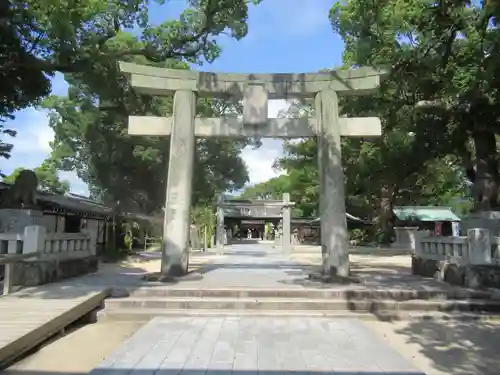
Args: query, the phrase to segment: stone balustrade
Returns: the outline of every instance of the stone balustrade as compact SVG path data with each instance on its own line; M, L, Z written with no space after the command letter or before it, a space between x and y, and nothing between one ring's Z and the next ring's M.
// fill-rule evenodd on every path
M412 259L412 273L427 277L433 277L457 285L472 287L500 287L500 237L491 236L489 230L478 228L467 230L467 236L453 237L437 237L427 236L423 233L415 235L414 252Z
M0 254L18 254L37 253L39 259L86 257L91 256L96 254L96 247L90 235L86 233L47 233L44 226L26 226L23 233L0 233Z
M424 237L416 241L415 254L419 256L419 257L433 259L437 261L444 261L448 259L453 259L460 264L466 264L468 261L468 250L467 237Z
M5 275L4 292L9 292L13 286L31 286L43 284L96 271L98 266L96 251L96 241L91 233L47 233L44 226L26 226L22 233L0 233L0 263L5 265Z
M84 233L53 233L46 236L43 252L43 256L60 256L75 257L95 255L95 244L92 244L90 235Z

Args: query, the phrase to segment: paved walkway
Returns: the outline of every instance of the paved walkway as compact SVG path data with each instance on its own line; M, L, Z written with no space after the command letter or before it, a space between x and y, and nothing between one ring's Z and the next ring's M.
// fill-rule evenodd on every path
M241 373L250 374L323 373L344 375L367 374L374 375L378 374L425 375L382 341L360 322L353 320L339 320L319 318L247 318L243 317L197 318L155 318L142 328L131 338L100 364L91 374L96 375L112 373L153 374L236 374Z

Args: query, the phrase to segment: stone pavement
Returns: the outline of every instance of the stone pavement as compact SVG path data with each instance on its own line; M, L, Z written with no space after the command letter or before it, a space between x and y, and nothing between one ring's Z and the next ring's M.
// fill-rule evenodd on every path
M358 320L315 317L256 317L231 315L226 316L158 317L152 320L104 361L92 374L98 375L113 372L130 372L138 375L143 372L149 374L207 374L211 372L226 373L308 373L322 372L341 375L374 375L379 374L420 375L424 374L384 342L365 325ZM202 280L181 282L173 285L161 285L160 288L262 288L285 289L306 288L304 283L310 268L269 244L248 244L242 243L225 247L223 255L212 255L211 260L198 269L204 276ZM415 288L436 286L433 281L420 279ZM328 288L345 288L348 286L328 286ZM381 283L378 279L372 277L373 283ZM391 287L397 287L396 283L391 283ZM348 288L357 288L355 284Z
M300 373L304 374L321 373L344 375L374 375L378 374L425 375L383 342L363 324L354 320L340 320L320 318L262 318L240 317L197 317L193 318L155 318L139 330L136 334L102 362L91 374L98 375L111 373L152 374L210 374L214 371L218 374L258 373L275 374Z

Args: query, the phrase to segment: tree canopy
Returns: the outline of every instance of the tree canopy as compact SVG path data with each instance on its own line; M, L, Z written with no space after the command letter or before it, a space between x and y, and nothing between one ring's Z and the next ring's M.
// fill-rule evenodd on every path
M88 93L92 93L94 101L99 101L99 94L94 86L98 80L104 78L106 83L120 78L115 67L118 60L139 61L146 63L173 66L172 60L194 63L215 60L222 50L217 43L217 37L226 33L239 40L247 34L248 3L258 4L261 0L188 0L186 9L177 20L166 20L159 24L153 24L149 18L149 7L153 2L149 0L132 0L128 1L114 0L82 0L75 3L62 0L37 1L33 0L6 0L0 6L0 14L5 22L0 25L1 38L0 43L0 74L2 79L0 113L0 134L15 136L15 132L10 129L4 129L1 122L12 117L15 111L37 103L50 92L50 77L57 72L64 73L71 84L84 86ZM0 157L9 157L12 145L0 140ZM168 8L169 0L153 1ZM124 86L122 81L117 85Z
M500 8L497 3L471 3L467 1L416 1L384 0L378 1L357 0L335 4L331 9L330 18L333 30L343 38L345 45L343 62L346 69L367 65L389 67L389 73L374 96L341 98L341 111L348 116L378 116L382 119L383 135L377 139L343 139L342 154L346 179L347 211L360 216L375 219L383 236L390 237L392 209L395 204L451 205L460 211L466 211L470 206L468 195L472 192L476 209L498 208L499 169L496 138L499 132L498 93L499 53L500 42L497 20ZM310 207L304 210L313 213L318 204L317 147L315 140L305 140L298 143L285 142L284 155L277 163L288 173L284 185L289 187L291 195L297 186L295 201Z
M169 147L168 140L157 137L130 137L127 133L128 115L150 115L165 116L172 111L172 98L139 95L132 90L118 68L118 60L148 65L178 69L188 69L188 62L212 61L221 53L214 37L224 32L229 32L236 38L242 38L246 33L247 2L222 0L189 1L191 7L184 12L178 21L167 21L158 26L147 25L147 9L139 7L128 18L123 16L117 4L116 17L121 26L116 30L110 28L110 36L102 31L92 37L107 35L103 47L97 50L90 48L87 55L78 57L70 67L58 70L66 72L65 78L69 85L68 97L51 96L44 100L44 107L51 111L50 125L55 133L52 158L61 170L77 170L80 178L89 185L92 197L106 201L126 203L132 211L157 212L164 205ZM210 200L218 192L241 188L248 180L247 168L240 156L240 150L251 142L220 139L198 139L196 143L196 155L194 185L194 203ZM198 114L209 117L213 116L237 114L241 111L240 105L229 104L222 101L204 99L198 101ZM123 29L134 24L142 26L142 34L138 36ZM99 30L96 23L92 23L94 29ZM98 8L103 12L108 8Z

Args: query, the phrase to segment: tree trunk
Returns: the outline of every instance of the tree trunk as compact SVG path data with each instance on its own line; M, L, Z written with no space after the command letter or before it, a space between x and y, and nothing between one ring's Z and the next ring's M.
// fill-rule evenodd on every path
M395 198L396 188L393 184L384 184L381 189L381 196L379 216L378 225L382 233L381 243L386 244L390 244L393 234L393 227L392 223L394 198Z
M475 172L473 180L473 195L475 202L475 210L488 210L498 208L498 188L499 184L498 159L495 135L490 129L478 129L473 132L472 137L474 142L476 158L475 167ZM468 174L471 174L469 170Z

